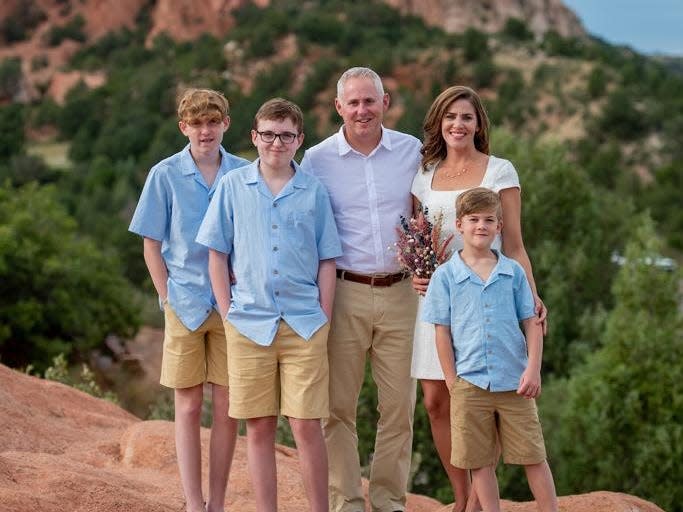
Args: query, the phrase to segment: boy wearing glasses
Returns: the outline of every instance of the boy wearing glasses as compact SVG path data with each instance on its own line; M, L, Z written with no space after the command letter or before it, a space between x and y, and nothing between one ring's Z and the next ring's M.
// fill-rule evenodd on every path
M311 511L328 511L327 456L319 419L328 416L328 375L327 342L335 285L335 259L342 252L328 195L318 179L301 171L292 158L303 141L303 116L298 106L279 97L265 102L256 114L251 135L259 156L253 163L225 176L221 181L198 233L197 241L209 248L209 273L213 290L225 325L228 348L230 417L246 419L248 464L255 493L256 509L260 512L277 511L275 455L274 444L278 414L288 417L298 450L302 473ZM230 284L228 267L235 273L236 281Z

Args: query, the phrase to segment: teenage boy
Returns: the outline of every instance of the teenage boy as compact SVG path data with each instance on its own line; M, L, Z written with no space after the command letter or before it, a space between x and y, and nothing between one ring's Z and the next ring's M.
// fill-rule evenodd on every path
M304 483L312 512L328 511L327 476L327 456L319 419L329 416L327 340L335 287L335 258L342 253L327 192L317 179L302 172L292 159L303 141L303 116L298 106L279 97L265 102L256 113L251 136L260 157L253 163L223 177L196 239L209 248L209 270L212 286L225 324L229 359L230 417L246 419L248 464L255 495L256 509L260 512L277 511L276 475L274 443L278 414L288 417L298 450ZM230 285L228 267L237 279Z
M523 269L518 263L491 249L491 245L502 227L500 199L494 191L480 187L463 192L456 201L456 227L463 237L464 248L436 270L430 282L425 301L423 320L435 324L437 351L451 398L451 463L457 468L472 469L472 483L484 511L495 512L500 511L499 494L495 471L498 456L496 439L500 440L504 462L524 466L530 488L541 512L556 512L558 507L553 478L547 462L542 432L534 399L541 393L542 326L536 319L532 292ZM523 324L524 334L519 327L519 321Z
M417 303L408 274L401 271L394 251L388 249L397 239L396 226L401 215L410 217L412 210L411 184L419 166L421 142L413 136L385 128L382 123L390 102L379 75L369 68L353 67L344 72L338 80L335 107L344 123L338 132L306 151L301 167L321 180L329 192L342 244L343 254L337 261L337 278L333 319L329 339L330 389L330 416L323 424L329 457L330 503L332 512L359 512L365 509L356 425L358 400L364 379L366 359L370 360L373 378L377 388L379 417L369 479L369 498L372 512L406 511L406 499L412 452L412 432L416 387L415 380L411 378L412 345Z
M178 109L180 131L189 139L189 144L180 152L159 162L150 171L130 225L129 230L143 237L144 258L165 314L165 329L160 384L174 389L176 452L187 512L205 511L201 482L200 418L203 400L203 382L210 382L212 386L213 420L210 443L209 494L206 511L215 512L223 511L228 474L233 456L238 422L228 417L226 342L222 324L210 286L208 271L208 250L193 240L214 193L218 180L233 169L245 165L248 161L228 153L221 145L223 135L230 125L228 101L220 92L204 89L187 89L180 99Z

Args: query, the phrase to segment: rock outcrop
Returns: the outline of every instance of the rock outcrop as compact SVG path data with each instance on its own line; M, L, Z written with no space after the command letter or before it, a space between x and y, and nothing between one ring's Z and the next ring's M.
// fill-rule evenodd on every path
M3 512L60 512L65 510L84 512L178 512L184 510L174 448L173 424L165 421L142 421L114 405L63 385L22 374L0 365L0 504ZM643 500L623 494L598 492L585 495L564 497L560 499L561 510L569 512L662 512L659 508ZM278 466L280 511L298 512L308 509L303 484L299 475L296 450L278 446L276 456ZM228 489L226 509L243 512L253 512L255 508L246 466L246 443L239 437ZM409 495L408 508L411 512L447 512L451 508L424 496ZM511 512L533 512L535 504L503 502L503 510ZM202 441L206 457L209 432L202 428Z
M565 37L582 37L587 34L577 16L559 0L382 0L405 13L412 14L423 18L427 24L440 27L451 33L460 33L471 27L484 32L497 32L503 29L508 18L517 18L525 21L529 29L537 36L552 30Z
M204 32L223 38L234 25L233 11L247 3L252 3L260 7L268 6L271 0L158 0L151 4L143 0L4 0L0 4L0 26L8 20L12 23L26 23L25 10L41 14L34 19L33 27L27 27L24 40L3 44L0 33L0 60L11 57L19 57L21 61L22 78L18 83L16 91L10 91L0 102L14 101L27 102L46 94L61 103L68 86L82 79L89 87L100 83L107 78L99 74L71 72L67 78L60 71L84 44L90 44L108 33L127 28L133 29L141 16L148 18L150 27L146 39L148 45L159 35L164 33L176 40L194 40ZM449 32L461 32L470 26L486 32L500 31L509 17L524 19L531 31L538 36L552 29L564 36L581 36L585 33L577 17L559 0L382 0L403 12L422 17L429 25L441 27ZM52 47L47 41L52 30L74 22L78 16L84 21L81 30L85 43L66 38Z

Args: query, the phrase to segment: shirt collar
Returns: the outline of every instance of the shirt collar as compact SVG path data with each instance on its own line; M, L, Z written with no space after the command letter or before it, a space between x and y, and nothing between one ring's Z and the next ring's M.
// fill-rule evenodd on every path
M338 148L339 156L343 156L351 152L357 152L348 142L344 134L344 126L342 125L338 132ZM377 147L382 146L391 152L392 148L391 142L388 131L381 125L382 135L379 143ZM371 154L375 152L377 148L375 148Z
M258 158L248 165L244 178L244 184L251 185L257 184L261 179L259 171L259 167L258 167L260 159ZM295 172L291 180L291 185L295 188L303 189L307 188L306 179L298 164L292 160L290 164L293 168Z
M449 262L453 267L453 275L456 283L460 283L471 277L476 277L477 282L482 280L472 271L470 267L465 264L458 250L451 258ZM491 249L496 255L498 260L487 282L492 282L496 279L498 275L514 275L514 270L511 261L496 249Z
M193 175L199 173L199 171L190 151L190 144L188 143L182 151L180 156L181 160L182 175ZM216 179L216 181L229 170L228 152L221 146L219 146L219 150L221 157L220 163Z

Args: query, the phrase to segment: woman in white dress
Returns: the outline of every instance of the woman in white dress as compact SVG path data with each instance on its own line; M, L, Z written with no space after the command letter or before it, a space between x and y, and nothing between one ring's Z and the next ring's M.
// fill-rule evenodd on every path
M416 211L422 205L428 208L430 221L441 212L443 216L442 236L455 235L449 248L452 252L463 248L462 239L455 229L455 201L458 195L468 189L480 186L490 188L500 194L503 212L502 236L494 242L493 247L502 249L503 253L519 262L525 270L534 294L539 321L544 323L547 311L537 292L530 261L523 243L521 231L521 199L518 175L510 161L489 155L489 120L480 98L474 90L463 86L453 86L444 91L434 100L426 116L424 124L425 139L422 150L422 165L414 179L412 189ZM436 351L434 326L420 321L424 295L429 279L413 278L413 287L419 295L418 312L415 330L411 375L420 380L433 438L438 454L451 482L456 500L453 511L479 510L478 501L474 495L468 499L469 481L466 470L458 469L450 465L450 399Z

